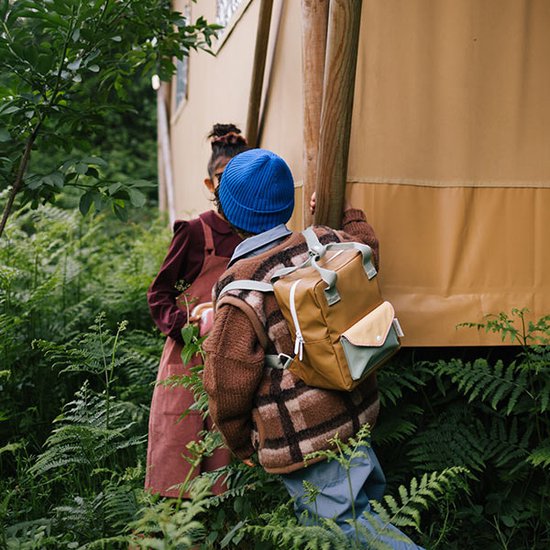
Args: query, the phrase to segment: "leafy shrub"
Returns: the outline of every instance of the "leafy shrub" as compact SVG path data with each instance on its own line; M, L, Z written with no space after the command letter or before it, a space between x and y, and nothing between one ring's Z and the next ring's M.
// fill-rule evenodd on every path
M308 527L298 523L284 486L277 477L237 462L220 471L203 474L192 484L193 501L163 500L143 492L148 406L164 340L152 326L145 299L146 288L157 271L170 237L162 221L146 213L142 222L122 225L45 206L36 211L24 210L12 218L0 247L0 383L2 387L0 406L0 464L3 474L0 484L0 548L121 548L134 547L219 549L354 548L332 521ZM483 357L483 350L466 353L455 350L429 350L403 350L378 374L382 411L371 438L388 478L387 496L372 507L384 523L395 524L426 549L498 548L545 549L550 543L548 490L550 485L550 385L549 317L528 324L523 310L514 310L511 316L502 313L472 327L498 331L517 345ZM169 381L190 386L196 394L197 408L207 413L199 366L190 377ZM198 458L220 442L211 434L193 448ZM211 496L207 489L222 475L229 489L220 496ZM188 327L184 335L191 350L201 349L197 333Z

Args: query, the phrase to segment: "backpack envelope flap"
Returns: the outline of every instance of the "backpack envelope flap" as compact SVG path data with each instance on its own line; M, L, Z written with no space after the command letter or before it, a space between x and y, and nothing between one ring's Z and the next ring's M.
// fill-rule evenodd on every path
M348 368L352 380L358 381L372 373L396 352L401 346L393 323L394 319L394 308L389 302L384 302L360 320L342 334L340 342L345 355Z
M391 328L395 313L392 304L387 301L385 301L356 323L351 327L342 333L342 337L354 345L359 346L365 346L378 347L383 345Z

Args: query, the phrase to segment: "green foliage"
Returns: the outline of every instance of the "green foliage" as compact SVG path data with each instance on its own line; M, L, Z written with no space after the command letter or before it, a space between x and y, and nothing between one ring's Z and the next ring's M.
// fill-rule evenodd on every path
M153 548L161 550L181 549L192 548L205 537L207 530L200 517L206 511L206 502L209 486L204 483L199 483L196 490L194 499L190 501L179 502L175 505L169 501L163 501L153 506L143 508L140 518L132 524L133 532L132 543L135 547L144 549Z
M420 511L428 509L430 504L436 502L441 498L452 500L458 494L458 489L467 490L467 484L465 479L469 472L466 468L458 467L452 467L441 471L423 474L420 480L412 477L408 488L401 484L398 489L399 496L395 498L391 495L386 495L381 503L372 501L372 508L379 518L375 520L371 514L370 520L373 525L381 521L386 528L390 524L401 528L412 527L419 532L421 522Z
M90 152L109 126L112 114L130 110L127 89L133 86L137 75L147 78L156 73L165 80L170 78L175 69L174 59L183 59L191 49L208 49L218 27L200 18L193 23L172 9L170 0L125 0L121 2L110 0L16 0L9 2L3 0L0 4L0 139L2 150L0 157L0 189L12 186L0 232L16 195L22 193L24 203L30 202L35 207L40 203L51 202L67 187L81 190L80 210L85 215L93 205L97 211L108 205L119 218L128 219L128 205L143 206L145 199L143 190L148 184L136 178L119 180L106 178L106 162L87 153L75 159L72 151ZM63 150L68 157L45 173L28 173L30 158L36 148L46 155Z
M264 514L260 518L262 524L251 526L244 526L243 530L251 535L254 540L261 541L264 545L269 544L268 548L287 550L316 550L349 549L354 548L353 543L345 536L340 528L333 522L329 520L324 521L322 525L300 525L291 509L286 506L282 506L273 512Z
M116 225L100 217L88 218L47 205L36 211L24 209L11 219L0 245L0 355L6 374L1 380L0 415L0 464L3 474L0 491L6 497L0 509L0 547L59 548L79 540L93 540L118 532L120 525L128 526L136 517L143 481L144 444L152 387L163 342L152 328L145 297L147 286L157 270L169 241L169 234L161 220L143 218L142 224Z
M0 484L0 547L13 548L184 548L218 549L355 548L358 541L347 539L333 521L304 526L298 522L281 479L238 462L216 472L204 473L189 485L193 500L159 500L143 490L148 409L163 341L150 320L145 295L166 250L170 236L163 223L144 211L141 221L123 225L100 216L82 218L78 213L46 205L35 211L25 207L11 219L0 245L0 465L3 474ZM382 407L378 423L372 430L372 443L387 475L388 487L382 502L373 502L372 531L364 532L372 548L388 548L375 537L387 534L391 523L429 550L474 548L540 550L550 546L550 504L547 497L550 486L549 351L546 340L550 334L547 320L527 323L525 313L499 314L489 326L507 331L521 347L494 351L486 357L448 350L413 351L404 350L378 374ZM337 439L323 457L349 466L351 457L361 454L370 429L365 425L357 437L345 442ZM207 414L207 399L202 386L201 366L195 367L189 376L174 378L168 384L183 384L195 392L197 409ZM211 433L191 447L195 464L220 443L219 435ZM188 355L201 352L202 340L192 325L184 331ZM216 497L208 492L218 478L224 478L229 490ZM307 489L312 502L319 489L311 485Z
M550 329L550 315L546 315L536 321L528 321L526 318L528 311L526 308L521 309L513 308L510 316L505 312L485 316L485 321L481 323L463 323L458 326L472 328L500 334L504 342L508 337L512 344L523 346L525 348L538 344L545 345L550 343L549 331Z

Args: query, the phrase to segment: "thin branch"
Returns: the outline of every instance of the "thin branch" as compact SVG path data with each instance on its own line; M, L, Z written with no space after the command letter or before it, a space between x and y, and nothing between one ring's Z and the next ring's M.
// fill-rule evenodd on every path
M9 193L8 200L4 208L2 219L0 222L0 238L1 238L9 216L11 213L16 195L20 192L23 182L23 177L26 171L30 159L31 151L42 123L42 120L39 120L28 139L26 144L25 149L20 161L14 183Z

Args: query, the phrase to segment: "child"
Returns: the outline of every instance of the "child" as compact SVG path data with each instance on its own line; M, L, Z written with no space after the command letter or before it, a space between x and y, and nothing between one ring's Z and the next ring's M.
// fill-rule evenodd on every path
M328 440L337 435L344 440L356 435L362 424L374 426L380 408L375 374L371 375L351 392L326 390L308 386L289 371L265 364L265 353L292 356L293 344L289 329L273 294L243 290L229 290L219 301L213 328L205 343L207 355L204 373L204 384L209 397L209 409L213 420L233 453L250 466L253 453L257 452L260 464L268 472L279 474L294 502L297 514L302 521L317 516L333 519L349 537L363 539L363 534L355 532L351 511L363 529L371 529L362 514L370 510L369 498L381 498L385 481L376 456L370 446L363 449L365 456L354 459L349 475L336 461L311 460L305 468L304 457L309 453L330 449ZM277 270L302 264L308 256L308 248L303 235L285 228L294 208L294 188L292 175L284 160L268 150L254 149L235 157L227 166L217 193L220 210L237 231L247 238L236 248L227 270L216 285L216 295L233 280L252 280L268 282ZM319 226L314 229L322 243L354 240L369 244L378 265L378 241L363 212L346 204L343 216L343 232ZM389 527L400 542L383 536L379 540L388 544L391 548L412 550L419 548L395 528ZM304 480L316 486L319 492L314 503L305 491Z
M149 306L154 322L167 337L160 363L157 382L175 375L189 374L189 367L202 362L200 357L196 357L187 365L183 365L181 355L183 345L181 330L188 321L197 321L194 317L189 318L185 299L191 300L190 310L198 304L211 301L212 288L220 274L225 270L228 261L241 238L233 232L225 219L216 212L210 210L189 221L175 221L174 234L169 250L158 274L150 286L147 296ZM211 457L203 459L201 466L192 471L192 466L182 456L189 456L186 446L189 442L200 440L199 432L212 426L209 418L205 424L199 411L192 411L181 421L180 416L194 403L192 392L180 386L172 388L156 384L151 404L145 488L166 497L189 496L175 486L198 475L203 471L211 471L229 463L230 457L228 449L217 449ZM208 177L203 181L209 192L214 192L225 166L232 157L248 149L247 143L236 126L228 124L216 124L208 137L211 138L212 152L208 165ZM214 493L219 494L223 488L219 482L213 488Z

